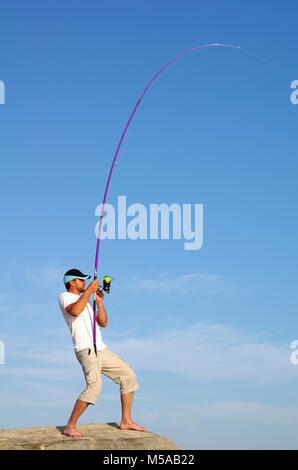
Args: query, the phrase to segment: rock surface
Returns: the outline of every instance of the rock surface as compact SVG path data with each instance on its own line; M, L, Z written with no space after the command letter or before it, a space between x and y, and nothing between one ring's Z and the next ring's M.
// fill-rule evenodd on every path
M148 431L144 432L125 430L120 430L119 423L107 423L103 424L98 424L78 425L77 429L87 437L81 438L72 438L61 434L65 426L49 427L25 428L14 429L8 430L0 429L0 450L166 450L179 449L173 442L163 437Z

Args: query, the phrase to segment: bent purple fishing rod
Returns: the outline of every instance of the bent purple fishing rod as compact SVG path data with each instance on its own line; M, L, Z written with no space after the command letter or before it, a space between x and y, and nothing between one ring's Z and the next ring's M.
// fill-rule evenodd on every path
M95 260L94 279L97 279L98 268L99 250L100 245L101 229L105 205L109 186L114 167L116 162L119 151L128 128L136 111L138 108L144 96L152 84L156 79L168 66L179 58L193 51L201 48L218 46L222 47L226 47L239 48L239 46L228 44L204 44L206 45L201 45L188 50L180 54L173 59L164 66L154 77L148 84L141 95L134 108L125 127L116 150L112 163L109 174L104 194L99 224L99 230L97 240ZM94 314L93 323L93 331L94 349L96 353L96 311L96 294L94 294L93 309Z

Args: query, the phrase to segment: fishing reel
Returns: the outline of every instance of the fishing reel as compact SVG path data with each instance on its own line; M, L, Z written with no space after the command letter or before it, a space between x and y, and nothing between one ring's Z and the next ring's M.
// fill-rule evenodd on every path
M109 294L110 292L111 282L112 278L108 276L105 276L103 279L103 286L98 286L102 289L99 289L102 293L103 291Z

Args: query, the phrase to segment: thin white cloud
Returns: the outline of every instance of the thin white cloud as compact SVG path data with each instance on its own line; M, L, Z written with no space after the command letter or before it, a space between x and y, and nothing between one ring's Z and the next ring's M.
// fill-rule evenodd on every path
M130 283L128 287L131 290L136 291L156 293L166 293L166 294L174 292L181 295L202 289L211 293L235 290L237 290L241 287L223 280L219 275L206 273L194 272L176 276L166 273L161 273L150 279L140 279L134 276L130 276Z
M249 382L256 384L281 384L296 380L297 372L294 365L290 362L290 350L289 345L267 341L260 335L252 335L228 325L219 324L197 323L179 329L165 330L150 336L119 340L119 336L110 346L121 355L129 358L137 369L167 371L187 376L196 380L205 380Z
M197 381L227 381L246 382L255 385L266 385L270 384L283 385L297 380L297 367L291 363L291 352L290 345L266 340L261 334L250 334L238 328L223 324L201 322L184 326L168 328L154 334L141 337L128 337L126 333L116 332L114 336L112 330L104 341L110 346L111 350L123 357L137 370L162 371L188 377ZM6 370L7 375L15 373L19 376L46 377L48 372L51 378L63 376L64 372L66 377L70 375L71 366L75 361L71 340L64 346L58 343L63 340L59 337L57 344L53 336L40 338L38 342L34 339L25 336L18 338L2 338L6 346L6 358L7 363L4 367L10 367L18 361L17 371L13 366L14 372ZM18 365L21 359L22 366Z
M11 300L13 297L13 295L11 294L5 294L7 293L1 294L0 292L0 302L7 301L7 300Z
M62 267L57 265L55 262L51 261L44 265L37 268L31 267L27 267L25 270L25 279L29 281L40 288L44 288L55 287L61 285L62 287L62 278L64 271Z
M266 340L261 334L250 334L241 329L223 324L202 322L184 326L180 328L172 327L154 334L141 337L127 338L126 332L115 334L114 340L106 341L112 351L124 358L140 376L141 371L161 372L175 374L178 380L183 381L183 377L194 380L194 390L200 382L212 387L228 386L234 399L227 401L207 401L194 397L190 402L176 403L177 397L156 407L156 414L152 422L158 422L161 415L170 421L174 415L178 425L181 420L188 426L220 420L259 423L292 425L298 421L298 407L272 404L272 386L276 390L280 387L290 386L297 381L297 367L290 362L290 345ZM1 407L7 401L12 404L14 399L22 397L23 406L36 406L46 402L51 407L63 393L63 405L67 405L69 398L85 385L80 367L75 358L71 343L65 345L50 335L50 340L44 336L38 340L24 336L19 338L7 337L6 364L1 365L0 373L5 385L2 390L0 400ZM236 383L248 385L255 395L259 387L267 386L270 392L264 404L259 398L254 401L242 400L242 394L233 394L233 387ZM177 412L176 407L181 409L181 417Z
M247 423L281 425L296 425L298 418L298 406L292 405L281 405L266 403L260 401L229 400L225 401L207 401L199 403L189 402L183 402L183 406L179 403L170 401L162 404L162 407L158 406L156 408L157 415L156 420L159 412L163 417L168 416L172 423L177 425L183 421L185 427L192 426L199 428L206 422L210 423L221 421L228 423L234 422Z
M229 401L227 402L213 402L198 406L193 409L192 410L198 421L206 419L214 419L218 420L247 422L271 424L286 425L296 425L298 420L298 406L285 406L275 405L257 402L237 401Z
M10 294L9 294L3 293L5 294L0 294L0 312L6 312L11 310L12 308L12 301L17 297Z

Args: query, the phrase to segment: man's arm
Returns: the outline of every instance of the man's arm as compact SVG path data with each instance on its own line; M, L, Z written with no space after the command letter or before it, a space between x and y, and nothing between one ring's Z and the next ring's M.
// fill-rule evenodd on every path
M92 293L96 292L99 286L99 282L97 278L96 280L92 281L86 289L82 295L76 302L71 304L66 307L65 311L70 314L74 316L76 316L80 315L86 306L87 303Z
M97 291L96 300L96 301L98 312L96 319L97 322L99 326L104 327L106 327L108 323L108 321L106 311L103 305L103 301L104 295L101 291Z

